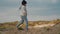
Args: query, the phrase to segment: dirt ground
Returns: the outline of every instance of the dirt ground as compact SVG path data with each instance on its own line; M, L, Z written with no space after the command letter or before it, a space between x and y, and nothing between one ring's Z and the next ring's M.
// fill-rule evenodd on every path
M37 27L33 28L33 27L32 28L28 28L28 30L27 32L24 26L23 30L19 30L16 28L16 24L14 24L18 22L10 23L5 23L1 24L0 22L0 34L60 34L60 20L57 21L53 21L49 22L49 24L54 23L55 23L55 25L51 27L50 26L46 27ZM45 25L43 23L45 23L45 21L44 20L42 24ZM42 22L38 23L40 26L41 23ZM31 24L33 25L31 26L35 26L36 25ZM31 25L30 23L29 25ZM31 21L31 23L32 23L32 22ZM47 22L46 23L47 25ZM35 22L35 24L36 24L36 23Z
M23 29L25 30L19 30L15 27L12 29L8 29L1 31L0 30L0 34L60 34L60 23L58 24L53 27L49 28L45 27L41 28L29 28L27 32L25 28Z

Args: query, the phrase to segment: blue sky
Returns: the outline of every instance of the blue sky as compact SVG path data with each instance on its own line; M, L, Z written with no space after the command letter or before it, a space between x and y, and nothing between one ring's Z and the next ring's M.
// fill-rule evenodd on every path
M60 0L25 0L28 2L27 7L28 14L28 18L29 22L31 19L32 21L35 20L49 20L60 19ZM19 6L20 8L21 2L23 0L0 0L0 22L4 22L13 21L17 21L18 20L19 22L20 18L20 13L19 12L21 11L18 11Z

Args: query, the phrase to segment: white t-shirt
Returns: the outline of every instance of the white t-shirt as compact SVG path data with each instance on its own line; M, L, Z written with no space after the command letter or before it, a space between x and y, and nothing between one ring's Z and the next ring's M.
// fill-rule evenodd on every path
M21 8L20 15L23 16L27 16L27 13L26 6L22 5Z

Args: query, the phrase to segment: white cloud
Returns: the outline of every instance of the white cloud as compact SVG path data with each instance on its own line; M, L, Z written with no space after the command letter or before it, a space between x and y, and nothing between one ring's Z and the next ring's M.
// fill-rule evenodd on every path
M5 10L7 10L5 12L0 12L0 22L15 21L17 20L19 21L20 20L20 14L19 14L19 11L17 11L18 10L18 8L10 8L8 9L7 7ZM59 15L49 15L49 16L31 15L32 14L28 15L28 20L30 20L30 21L36 21L36 20L53 20L58 18L60 18L60 16ZM28 9L28 13L34 13L36 11L40 10L40 9L43 10L43 9L48 9L48 8L30 8ZM32 12L32 11L34 11ZM50 8L49 9L50 9Z
M59 15L55 15L45 16L33 15L35 16L31 15L27 17L29 18L28 19L31 21L33 21L44 20L48 21L56 19L60 19L60 16Z
M52 0L50 1L54 4L58 2L58 0Z
M19 12L17 10L19 9L15 8L6 8L5 11L1 12L0 13L0 22L4 22L11 21L15 21L19 19Z

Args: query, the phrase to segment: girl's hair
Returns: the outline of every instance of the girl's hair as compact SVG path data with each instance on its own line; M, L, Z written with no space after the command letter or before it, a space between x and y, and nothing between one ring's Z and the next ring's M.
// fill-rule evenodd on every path
M28 3L24 0L22 1L22 5L24 5Z

